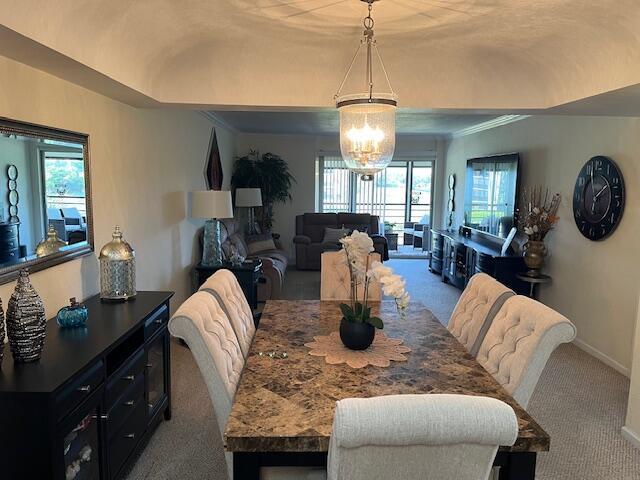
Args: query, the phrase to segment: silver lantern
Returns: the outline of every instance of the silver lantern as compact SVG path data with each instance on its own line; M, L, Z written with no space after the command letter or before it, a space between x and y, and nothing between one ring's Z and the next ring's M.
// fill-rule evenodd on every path
M125 301L136 296L135 278L135 253L131 246L124 240L121 232L119 226L116 226L113 234L112 241L108 243L101 249L99 257L100 265L100 273L101 299L105 301Z

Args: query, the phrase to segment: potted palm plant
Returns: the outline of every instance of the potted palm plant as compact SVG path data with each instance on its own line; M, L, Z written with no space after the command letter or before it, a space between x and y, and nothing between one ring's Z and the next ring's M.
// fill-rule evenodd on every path
M393 274L392 269L376 261L370 263L370 253L374 251L373 242L368 234L355 230L352 234L339 240L345 252L350 276L350 303L341 303L340 307L343 317L340 324L340 338L345 346L354 350L363 350L369 347L375 338L375 329L382 329L384 325L382 320L378 317L371 315L371 308L369 304L368 293L370 282L375 280L380 282L384 293L395 299L399 313L403 316L410 299L408 294L405 290L405 282L399 275Z
M270 232L273 224L274 208L275 203L283 203L291 200L290 189L295 180L289 169L287 162L277 155L270 153L260 154L255 150L250 150L249 154L239 158L235 161L231 181L231 186L233 191L238 188L261 188L263 206L257 208L257 220L263 232Z

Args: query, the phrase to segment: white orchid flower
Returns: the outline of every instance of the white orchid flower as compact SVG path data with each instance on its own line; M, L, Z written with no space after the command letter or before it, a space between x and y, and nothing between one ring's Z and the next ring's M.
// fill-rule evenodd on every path
M379 280L383 277L393 274L393 270L391 268L384 266L380 261L374 261L371 265L368 275L378 280Z
M369 281L376 280L381 284L384 294L395 299L398 310L402 317L409 303L410 298L405 289L405 282L400 275L394 274L392 269L383 265L380 261L375 261L370 264L368 262L369 254L374 251L373 241L367 233L361 232L354 230L350 235L339 240L345 251L351 274L351 280L354 285L367 284ZM352 299L352 301L358 301L357 297ZM366 307L366 298L364 301Z

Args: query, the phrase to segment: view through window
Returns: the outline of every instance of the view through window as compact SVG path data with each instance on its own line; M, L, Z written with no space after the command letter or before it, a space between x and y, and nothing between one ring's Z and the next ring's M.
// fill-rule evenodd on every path
M58 209L75 208L84 218L86 216L84 162L82 158L69 158L69 156L61 155L56 152L44 152L43 165L46 207Z

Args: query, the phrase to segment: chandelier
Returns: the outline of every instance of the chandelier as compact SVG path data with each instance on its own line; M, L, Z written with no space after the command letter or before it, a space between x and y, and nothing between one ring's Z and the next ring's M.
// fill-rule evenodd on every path
M348 168L361 176L362 180L372 180L375 173L384 169L391 162L395 148L395 119L397 98L391 86L374 38L374 21L371 16L372 6L376 0L360 0L368 4L368 15L364 19L364 35L335 96L336 106L340 115L340 144L342 156ZM359 93L341 95L342 90L363 47L365 47L365 74L363 91ZM374 90L373 65L373 56L374 50L389 89L387 93Z

